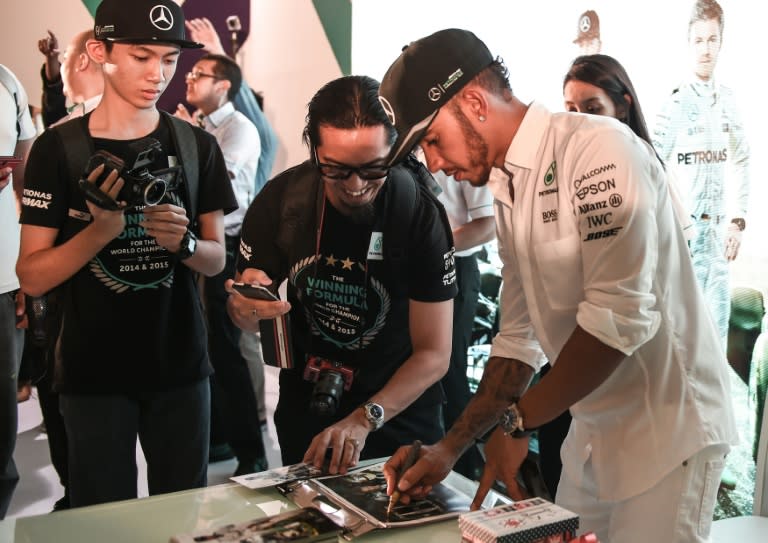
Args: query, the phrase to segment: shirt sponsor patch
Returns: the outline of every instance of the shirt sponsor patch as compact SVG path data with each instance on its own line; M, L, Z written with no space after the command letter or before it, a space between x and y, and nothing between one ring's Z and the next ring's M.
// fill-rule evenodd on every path
M240 254L245 261L250 261L252 257L252 248L248 245L241 239L239 246L239 250Z
M90 213L85 212L71 208L68 211L68 216L72 218L84 221L89 222L91 221L92 217Z
M558 220L558 209L547 210L542 212L542 217L543 223L547 223L554 222Z
M29 189L24 189L22 196L22 206L33 207L48 210L53 200L52 194L40 191Z
M616 236L623 227L615 227L609 229L593 232L589 232L583 241L587 242Z
M383 232L372 232L369 245L367 256L367 260L383 260Z
M588 195L595 195L616 188L616 184L614 179L609 179L582 186L576 193L577 197L582 200Z
M610 163L593 169L588 172L584 173L581 177L573 181L574 188L579 189L583 182L597 175L603 174L608 171L616 169L616 165L614 163Z

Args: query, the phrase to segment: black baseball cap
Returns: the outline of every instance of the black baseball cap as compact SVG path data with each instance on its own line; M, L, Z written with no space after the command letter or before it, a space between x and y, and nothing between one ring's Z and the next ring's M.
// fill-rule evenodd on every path
M186 40L185 29L185 18L181 7L171 0L103 0L96 9L94 32L96 40L116 42L141 43L168 43L175 44L183 48L202 48L203 44Z
M579 43L579 42L593 39L600 38L600 26L598 14L593 10L587 10L579 16L577 31L577 36L573 41L573 43Z
M405 47L400 55L385 73L380 86L379 99L390 120L397 130L398 136L389 158L389 165L400 163L422 138L441 107L446 103L477 74L492 63L494 59L486 45L470 31L458 29L445 29L416 41Z

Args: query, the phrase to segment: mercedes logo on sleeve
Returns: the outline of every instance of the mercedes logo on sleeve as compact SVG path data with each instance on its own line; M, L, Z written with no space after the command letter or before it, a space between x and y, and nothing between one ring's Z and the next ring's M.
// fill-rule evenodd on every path
M173 15L167 7L163 5L156 5L151 9L149 17L152 24L161 31L166 31L172 29L174 22Z

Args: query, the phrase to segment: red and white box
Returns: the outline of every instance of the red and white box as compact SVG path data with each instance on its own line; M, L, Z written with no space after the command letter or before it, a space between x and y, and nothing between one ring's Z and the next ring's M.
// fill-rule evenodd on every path
M578 515L542 498L533 498L484 510L476 511L460 515L459 522L463 542L472 543L562 543L570 541L575 538L579 523Z

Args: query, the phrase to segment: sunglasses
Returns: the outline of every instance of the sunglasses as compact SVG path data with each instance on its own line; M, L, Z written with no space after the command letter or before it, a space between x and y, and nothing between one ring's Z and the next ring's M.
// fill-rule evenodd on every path
M341 164L328 164L322 163L318 160L316 148L313 151L316 165L321 175L326 178L333 180L343 180L348 179L354 172L360 179L367 180L377 180L387 176L391 168L390 166L382 165L361 166L357 167Z

